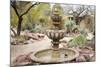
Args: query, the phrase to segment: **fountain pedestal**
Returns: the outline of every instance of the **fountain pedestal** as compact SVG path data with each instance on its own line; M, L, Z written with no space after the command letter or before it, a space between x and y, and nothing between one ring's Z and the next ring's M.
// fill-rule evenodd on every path
M59 40L63 38L65 35L65 30L48 30L47 29L46 34L52 41L51 42L53 46L51 46L55 49L59 48L59 45L60 41Z
M52 47L55 49L59 48L59 41L57 42L52 41L51 43L54 45Z

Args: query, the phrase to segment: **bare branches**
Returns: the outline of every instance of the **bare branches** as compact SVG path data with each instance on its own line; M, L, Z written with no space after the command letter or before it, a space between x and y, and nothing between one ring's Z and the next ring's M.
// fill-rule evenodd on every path
M16 7L16 1L11 1L11 5L13 8L17 16L19 17L19 14Z
M17 35L14 29L11 27L11 30L14 34L15 37Z
M18 1L14 0L16 1L11 1L11 5L13 8L15 12L18 17L18 21L17 32L18 37L19 36L21 31L21 27L23 19L23 16L28 13L29 10L34 6L40 3L37 3L37 2L33 4L30 2L26 2ZM25 7L27 6L25 5L28 5L29 4L31 5L27 8L26 9L22 7L26 6ZM22 12L24 13L21 13L20 14L20 10L23 10L21 12ZM22 8L26 10L24 11L24 10L20 9L20 8ZM13 29L11 29L14 33L15 33ZM30 3L31 3L31 4L30 4Z
M22 16L28 13L29 10L34 6L38 4L39 3L36 3L32 5L20 16Z
M25 12L20 15L19 14L17 8L17 6L16 1L11 1L11 5L15 11L15 13L16 13L18 17L20 17L28 13L29 10L34 6L38 4L40 3L37 3L37 2L31 5ZM27 2L27 3L24 4L27 5L31 2Z

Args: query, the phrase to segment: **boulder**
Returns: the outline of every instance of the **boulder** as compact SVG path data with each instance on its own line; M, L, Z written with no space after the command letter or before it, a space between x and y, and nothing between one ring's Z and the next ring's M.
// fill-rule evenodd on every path
M25 54L20 55L17 57L16 58L13 62L13 64L14 66L19 65L26 65L34 63L32 62L34 61L30 58L30 54L34 53L33 52L29 52L31 53Z
M76 58L76 62L86 62L86 60L84 56L81 55Z

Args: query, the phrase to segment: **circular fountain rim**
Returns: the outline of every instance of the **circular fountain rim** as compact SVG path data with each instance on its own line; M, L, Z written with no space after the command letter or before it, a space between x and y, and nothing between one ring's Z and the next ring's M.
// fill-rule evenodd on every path
M61 63L67 61L65 62L73 60L79 56L79 53L76 49L72 48L58 48L59 50L63 49L64 50L71 50L75 52L75 56L71 57L71 59L67 59L54 61L53 60L51 61L47 61L36 57L35 55L40 52L43 51L49 50L53 50L53 48L49 48L51 49L38 50L40 51L32 52L34 53L30 55L30 57L33 61L41 63Z
M52 30L54 29L49 29L51 30L47 30L45 31L54 32L66 32L66 30L64 29L59 30L57 29Z

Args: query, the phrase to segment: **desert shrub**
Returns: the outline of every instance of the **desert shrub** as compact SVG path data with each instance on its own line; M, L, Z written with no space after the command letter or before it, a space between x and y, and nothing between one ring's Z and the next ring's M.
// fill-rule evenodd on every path
M75 24L75 22L70 20L71 21L66 21L65 25L67 26L65 27L73 27Z
M17 36L16 39L18 42L22 42L28 39L28 37L26 36L20 35L22 36Z
M87 40L86 39L85 35L81 34L79 34L79 35L75 37L71 40L69 41L69 45L67 46L71 47L80 46L80 47L84 46Z

